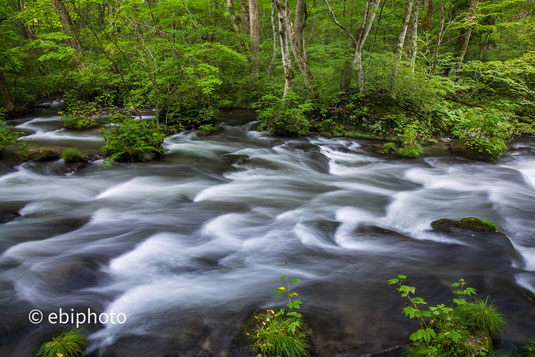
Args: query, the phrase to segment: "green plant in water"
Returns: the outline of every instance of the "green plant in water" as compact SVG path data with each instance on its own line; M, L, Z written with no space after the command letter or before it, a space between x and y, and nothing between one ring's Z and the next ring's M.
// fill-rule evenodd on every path
M403 130L401 137L403 146L397 150L399 155L409 158L416 158L423 153L423 148L419 142L420 136L417 125L415 124L408 124Z
M201 125L199 128L198 135L202 136L206 136L215 134L221 130L221 127L216 125L210 124L204 124L206 125Z
M68 148L63 151L62 158L63 159L65 163L79 162L83 161L83 156L81 152L76 149L72 148Z
M277 356L284 357L303 357L309 355L308 350L310 346L308 342L308 337L304 329L304 323L301 314L296 311L300 309L301 301L297 300L298 293L292 290L292 285L298 284L300 280L281 276L278 281L284 281L286 284L277 288L274 293L288 297L288 302L286 305L290 310L288 313L284 308L277 311L272 309L268 309L263 313L255 315L255 327L249 335L253 338L252 349L258 354L257 357L273 357Z
M450 356L455 357L492 355L492 338L502 331L505 325L505 320L498 310L486 300L466 301L477 293L475 289L466 286L466 282L462 279L452 284L454 294L459 297L453 299L454 305L450 306L443 304L427 307L427 302L422 298L415 295L415 287L403 284L407 276L400 275L388 281L388 285L397 285L397 289L408 302L403 309L405 316L418 319L421 328L410 335L410 340L414 343L406 351L408 356Z
M510 124L507 115L496 110L470 109L461 114L461 119L454 127L453 132L464 144L468 150L479 153L487 157L489 161L493 161L502 155L507 149L506 142L512 133Z
M77 357L82 356L84 350L87 344L87 339L80 329L75 329L68 331L63 331L59 336L55 337L50 341L43 343L40 348L35 357Z
M110 115L110 120L107 126L103 130L105 142L101 149L107 157L104 162L105 166L110 166L116 161L123 161L127 162L138 161L150 161L165 151L162 145L166 134L161 133L154 122L141 121L121 114Z

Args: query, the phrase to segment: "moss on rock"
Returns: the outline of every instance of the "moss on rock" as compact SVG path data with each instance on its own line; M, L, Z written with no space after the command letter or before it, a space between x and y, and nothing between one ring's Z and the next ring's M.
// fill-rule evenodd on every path
M465 230L477 232L494 232L498 231L496 225L484 221L474 217L466 217L459 220L448 219L446 218L433 221L431 225L434 230L443 231L448 231L454 229Z

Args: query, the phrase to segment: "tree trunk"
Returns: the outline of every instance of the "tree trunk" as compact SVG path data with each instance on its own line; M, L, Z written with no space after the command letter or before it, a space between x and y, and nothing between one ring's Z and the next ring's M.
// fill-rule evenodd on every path
M250 46L251 58L256 70L258 70L259 54L259 34L258 11L258 4L257 0L249 0L249 13L250 35Z
M430 32L432 29L433 8L433 5L432 0L424 0L424 12L423 25L422 25L424 32Z
M414 73L417 54L418 28L419 12L420 0L415 0L413 15L412 20L412 31L411 42L410 63L411 71Z
M277 21L277 9L276 0L271 0L271 6L272 4L271 13L271 20L273 35L273 53L271 63L268 69L268 74L271 75L273 74L273 70L278 56L279 48L279 39Z
M242 15L242 22L246 33L249 33L250 29L250 23L248 5L248 0L240 0Z
M52 0L52 4L56 12L59 17L63 32L72 38L66 40L67 45L72 48L76 51L79 56L82 51L80 44L75 36L75 28L65 6L62 0Z
M235 33L239 34L240 33L240 29L237 23L235 14L234 10L234 6L232 0L227 0L226 3L229 13L229 15L233 29L234 29Z
M282 60L285 77L285 85L283 94L283 98L286 98L287 94L291 90L293 86L294 74L292 67L289 48L289 42L290 20L288 16L289 11L286 9L288 5L287 0L276 0L277 7L278 11L279 25L279 32L280 44L282 56Z
M364 78L362 63L362 51L366 40L371 29L376 16L376 12L380 2L380 0L367 0L365 13L363 21L357 33L357 36L355 37L356 41L355 51L353 63L357 70L357 78L359 90L361 93L365 93Z
M395 53L397 57L399 62L402 56L403 52L403 48L411 15L413 3L413 0L407 0L406 3L404 16L398 39L398 42L395 51Z
M444 31L445 23L445 8L444 4L441 8L441 23L440 28L437 39L437 43L435 49L434 55L433 64L429 77L433 74L436 68L439 54L439 48L441 44Z
M9 112L13 111L14 107L12 100L7 83L6 81L4 72L0 69L0 91L1 95L2 95L4 108Z
M341 91L346 93L350 91L354 68L354 64L352 60L349 58L354 52L354 48L348 52L348 57L344 62L344 63L341 76L340 85L340 89Z
M475 20L475 15L477 10L478 4L478 0L471 0L470 15L468 19L467 18L468 23L468 27L466 32L465 34L465 38L462 50L459 59L458 69L459 68L461 67L467 52L472 32L473 28L473 23Z
M315 81L310 70L306 57L304 45L304 32L306 13L306 0L297 0L296 6L295 19L292 25L291 20L291 12L288 0L280 0L285 3L285 16L288 20L289 28L288 38L297 67L303 76L303 80L306 88L311 91L312 96L317 95Z

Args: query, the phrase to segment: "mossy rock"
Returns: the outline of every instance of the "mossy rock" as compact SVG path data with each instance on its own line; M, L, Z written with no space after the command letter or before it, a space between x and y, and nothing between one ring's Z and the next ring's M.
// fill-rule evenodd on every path
M43 161L56 160L60 158L61 154L62 153L58 151L53 149L47 148L42 148L37 151L31 152L30 155L31 160L38 161Z
M485 153L469 149L461 140L456 140L451 143L451 153L468 158L474 160L481 161L494 162L495 158Z
M205 125L201 125L199 128L198 135L201 136L206 136L213 135L219 132L222 128L219 126L217 125L207 124Z
M433 221L431 225L434 230L441 231L449 231L453 229L473 231L474 232L497 232L496 226L493 225L474 217L466 217L459 220L448 219L446 218Z

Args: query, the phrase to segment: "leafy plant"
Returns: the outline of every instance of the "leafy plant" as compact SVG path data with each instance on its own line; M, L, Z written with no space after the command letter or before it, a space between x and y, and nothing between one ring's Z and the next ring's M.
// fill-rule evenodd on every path
M204 124L206 125L201 125L199 128L198 135L203 136L213 135L214 134L221 130L221 127L211 124Z
M120 114L110 115L110 119L107 126L103 129L105 144L101 147L106 157L104 162L107 167L111 165L116 161L149 161L166 151L162 146L165 135L159 131L154 121L142 121Z
M10 144L17 142L17 140L22 134L18 132L12 130L12 126L6 124L4 120L0 118L0 152L2 151Z
M60 356L65 357L77 357L82 356L84 350L87 344L87 339L80 329L74 329L69 331L64 331L58 336L53 338L51 341L43 343L35 356L38 357L56 357Z
M312 102L308 100L304 101L295 93L291 91L286 98L281 99L271 94L263 96L254 106L257 110L258 115L262 122L258 129L263 130L271 130L274 134L283 136L302 135L307 135L310 130L310 122L307 115L312 111L313 107Z
M283 357L303 357L309 355L308 350L310 346L308 342L308 337L304 329L304 323L301 314L296 311L300 309L301 301L297 300L298 293L292 290L292 285L298 284L300 280L281 276L278 281L284 281L286 284L277 288L274 293L288 297L288 303L285 305L290 309L288 313L284 308L277 311L272 309L268 309L261 313L254 316L255 320L255 327L249 335L253 339L252 348L259 356L272 357L278 356Z
M524 352L523 356L528 357L535 357L535 338L530 338L522 347L522 348Z
M464 112L461 117L462 118L454 127L453 132L465 145L470 150L481 153L487 156L490 160L494 160L499 157L507 150L506 141L511 136L511 127L508 121L508 116L505 114L496 110L471 109Z
M66 164L67 163L78 162L83 161L83 157L82 153L78 150L73 148L68 148L63 151L62 158Z
M409 158L415 158L419 156L423 152L423 148L419 142L419 134L417 129L418 127L414 124L409 124L404 127L401 137L402 142L403 146L398 149L398 153L403 156Z
M426 307L427 303L424 299L415 295L416 291L415 287L403 284L407 276L400 275L388 281L388 285L397 285L397 289L403 298L406 298L408 302L403 309L405 316L418 319L421 328L410 335L410 340L414 343L407 350L408 356L466 356L487 355L492 352L492 339L503 330L505 323L504 318L494 306L485 301L480 300L466 301L477 293L475 289L466 286L466 282L462 279L452 284L453 293L459 297L453 299L454 305L450 306L443 304Z

